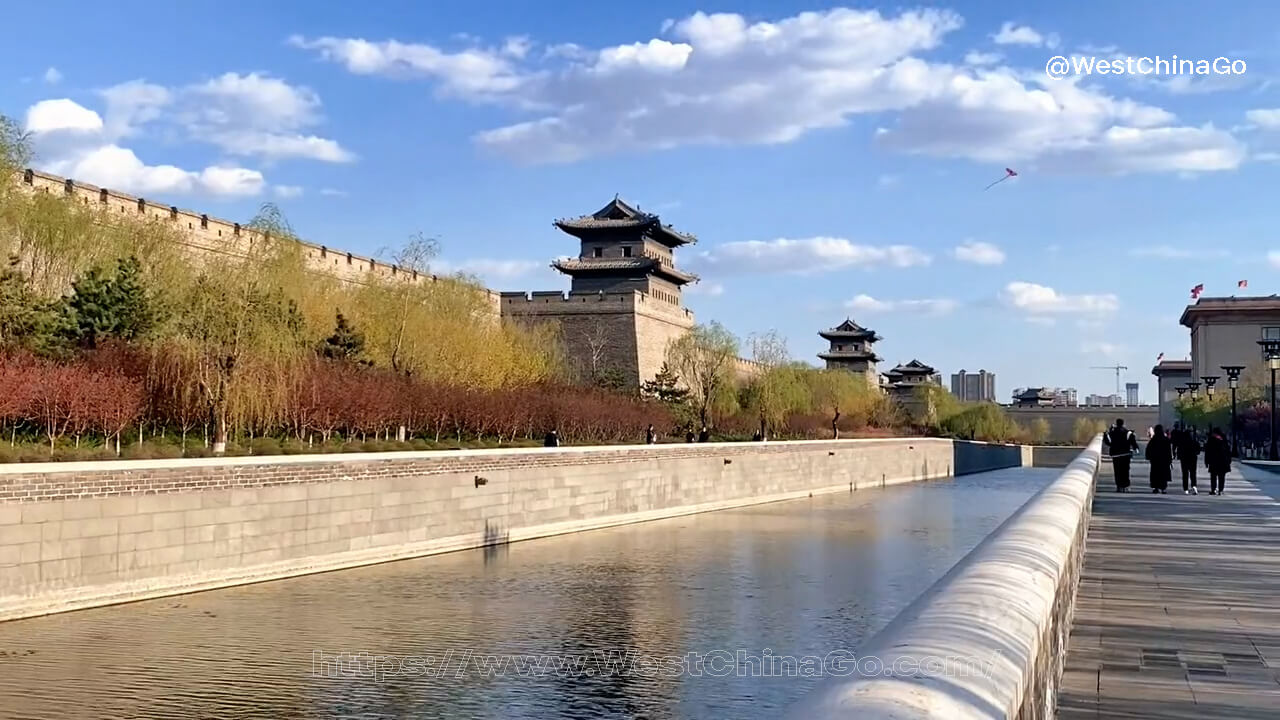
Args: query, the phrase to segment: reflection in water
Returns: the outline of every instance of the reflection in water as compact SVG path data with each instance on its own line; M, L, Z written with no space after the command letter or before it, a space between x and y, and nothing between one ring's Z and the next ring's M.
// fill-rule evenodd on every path
M477 656L497 654L548 655L623 653L660 657L713 652L804 656L856 649L1057 473L1023 469L718 512L288 580L0 624L0 705L6 717L287 718L772 718L818 681L812 678L619 673L492 677L476 669ZM437 665L385 678L313 674L313 652L442 657L452 651L446 672ZM459 670L468 651L473 664Z

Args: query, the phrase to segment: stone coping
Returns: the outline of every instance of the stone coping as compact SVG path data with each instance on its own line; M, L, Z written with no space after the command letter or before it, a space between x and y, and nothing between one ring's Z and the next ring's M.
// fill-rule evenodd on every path
M953 442L948 438L909 436L905 437L749 442L674 443L592 446L487 448L483 449L370 452L342 452L315 454L230 456L222 457L23 463L0 463L0 476L45 473L79 473L142 470L208 468L272 465L294 465L316 463L361 463L391 461L447 460L461 458L501 458L516 455L559 455L563 456L632 453L643 451L646 455L672 453L682 454L692 450L716 450L750 448L754 450L841 444L855 445L906 442ZM975 445L998 444L964 440L962 442Z
M1043 657L1050 633L1065 634L1068 629L1051 627L1063 593L1075 593L1070 584L1072 558L1079 559L1100 457L1101 437L1097 437L1064 471L866 644L856 674L822 684L786 716L798 719L855 718L862 720L989 720L1017 718L1029 699L1056 683L1056 677L1036 677L1043 668L1062 667ZM893 675L861 669L872 658L879 660L879 667L899 668Z

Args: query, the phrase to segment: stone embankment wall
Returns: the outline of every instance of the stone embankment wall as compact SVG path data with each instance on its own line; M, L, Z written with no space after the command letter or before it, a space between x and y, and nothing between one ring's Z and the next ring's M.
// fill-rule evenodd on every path
M1100 453L1099 436L1055 479L862 648L851 675L821 686L789 716L809 720L856 718L863 720L1036 720L1053 717L1079 581Z
M1054 442L1074 442L1074 423L1081 418L1104 423L1108 427L1118 418L1124 419L1126 426L1132 429L1145 442L1147 428L1159 424L1159 406L1118 407L1076 406L1078 407L1009 407L1005 408L1011 418L1025 429L1036 419L1045 419L1049 426L1049 435L1046 440Z
M395 560L556 534L830 492L848 491L1022 464L1019 448L931 439L895 439L504 450L109 462L0 466L0 620L23 617Z

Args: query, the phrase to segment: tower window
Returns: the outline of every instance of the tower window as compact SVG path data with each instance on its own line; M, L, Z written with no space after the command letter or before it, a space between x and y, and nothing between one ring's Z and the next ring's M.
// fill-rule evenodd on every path
M623 257L632 257L632 248L629 246L625 246L622 248L623 252Z
M598 258L603 257L603 249L599 247L595 247L597 248L593 248L593 257Z

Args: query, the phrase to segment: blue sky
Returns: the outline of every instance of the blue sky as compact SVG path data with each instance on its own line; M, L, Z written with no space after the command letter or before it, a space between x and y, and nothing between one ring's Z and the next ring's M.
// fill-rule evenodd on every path
M701 321L718 320L740 335L777 328L795 356L813 362L823 343L815 333L850 316L881 333L888 365L918 358L945 372L982 367L997 372L1001 397L1018 385L1075 385L1082 393L1113 391L1114 375L1089 366L1122 363L1152 401L1155 356L1182 357L1189 343L1177 319L1193 285L1204 282L1207 294L1272 294L1280 262L1270 195L1280 153L1279 8L1268 2L1233 2L1229 12L1209 4L1099 3L1090 7L957 2L921 8L792 2L656 3L109 3L48 2L11 7L8 72L0 81L0 110L33 130L41 168L232 219L249 218L262 201L278 202L300 234L317 243L373 254L419 231L442 241L442 268L470 270L501 291L568 287L546 264L577 247L550 225L553 218L595 211L616 193L701 239L677 260L704 278L686 300ZM1248 70L1240 76L1091 76L1049 81L1043 67L1050 56L1174 56L1243 60ZM983 192L1010 165L1020 177Z

